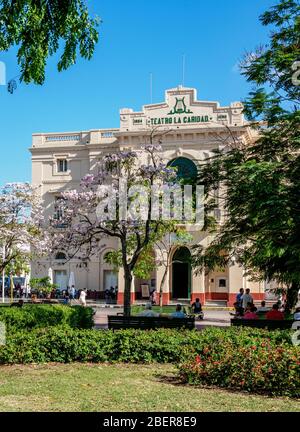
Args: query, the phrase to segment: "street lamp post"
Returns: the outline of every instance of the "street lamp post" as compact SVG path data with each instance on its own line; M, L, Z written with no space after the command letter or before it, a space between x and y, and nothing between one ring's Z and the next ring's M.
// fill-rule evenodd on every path
M13 303L14 297L14 284L13 277L14 271L13 271L15 263L14 259L13 261L12 259L11 264L10 281L10 291L11 303Z

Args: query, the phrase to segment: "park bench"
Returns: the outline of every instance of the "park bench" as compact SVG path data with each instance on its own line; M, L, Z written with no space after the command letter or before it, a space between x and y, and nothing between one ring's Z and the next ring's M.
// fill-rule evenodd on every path
M126 329L130 328L146 330L150 329L165 328L177 328L194 329L195 325L195 319L187 317L188 318L180 318L158 317L153 317L131 316L129 317L117 315L108 315L108 328L113 330L122 329Z
M245 326L255 328L266 328L270 330L279 329L291 329L293 322L293 320L279 320L257 319L246 319L234 318L232 319L231 320L231 325L234 326Z

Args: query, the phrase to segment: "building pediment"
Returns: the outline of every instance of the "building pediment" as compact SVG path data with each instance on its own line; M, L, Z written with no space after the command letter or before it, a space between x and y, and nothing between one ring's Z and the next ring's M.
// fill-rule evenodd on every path
M120 110L120 131L138 131L157 127L176 128L180 127L185 128L207 126L213 127L226 125L231 126L240 126L244 124L243 110L243 106L240 102L236 102L226 107L221 107L218 102L202 101L197 100L197 94L196 89L191 88L180 87L167 90L165 94L165 102L153 104L143 106L142 111L135 112L131 109L126 108Z

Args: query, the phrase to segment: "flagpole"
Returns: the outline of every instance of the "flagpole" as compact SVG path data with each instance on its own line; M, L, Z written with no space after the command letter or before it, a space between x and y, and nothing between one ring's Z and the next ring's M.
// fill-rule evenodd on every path
M185 78L185 54L183 54L182 61L182 85L184 88Z
M150 73L150 102L152 105L153 101L153 75L154 74Z

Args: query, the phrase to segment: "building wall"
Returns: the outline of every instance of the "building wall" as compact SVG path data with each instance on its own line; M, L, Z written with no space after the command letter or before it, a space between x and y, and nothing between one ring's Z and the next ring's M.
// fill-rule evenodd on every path
M148 143L151 131L155 128L164 132L162 139L163 157L166 163L178 157L190 158L198 167L211 155L213 149L226 147L233 136L247 144L255 140L255 132L248 127L242 115L242 104L236 102L227 107L222 107L216 102L197 101L196 89L178 87L167 91L164 103L145 105L140 113L127 108L120 110L120 129L106 129L75 132L33 134L31 151L32 157L32 184L39 185L43 203L45 220L53 215L55 198L63 191L78 188L82 177L95 169L98 160L106 154L126 149L141 151L141 146ZM257 299L263 297L263 286L244 281L242 269L235 265L222 272L212 272L208 275L191 273L191 301L198 297L202 300L225 300L232 304L238 289L247 283ZM32 264L32 276L45 276L50 266L54 273L64 269L69 277L71 271L75 274L76 288L85 288L104 292L104 271L111 270L101 257L91 259L86 269L78 260L72 260L64 265L53 258ZM170 265L163 291L163 302L168 303L172 296L172 274ZM194 231L194 227L187 227L193 236L193 241L207 246L212 239L205 233ZM106 239L102 242L103 252L119 247L114 239ZM124 287L122 271L119 271L118 281L119 295L118 301L122 303ZM61 173L56 169L60 158L68 161L68 171ZM159 267L155 272L156 288L160 285L164 269ZM218 278L226 278L226 287L218 287ZM135 281L136 291L140 291L139 284L146 281ZM134 283L132 289L132 300L136 299ZM160 122L172 122L167 124L156 124ZM228 133L228 126L231 130L231 138ZM223 216L221 213L220 224Z

